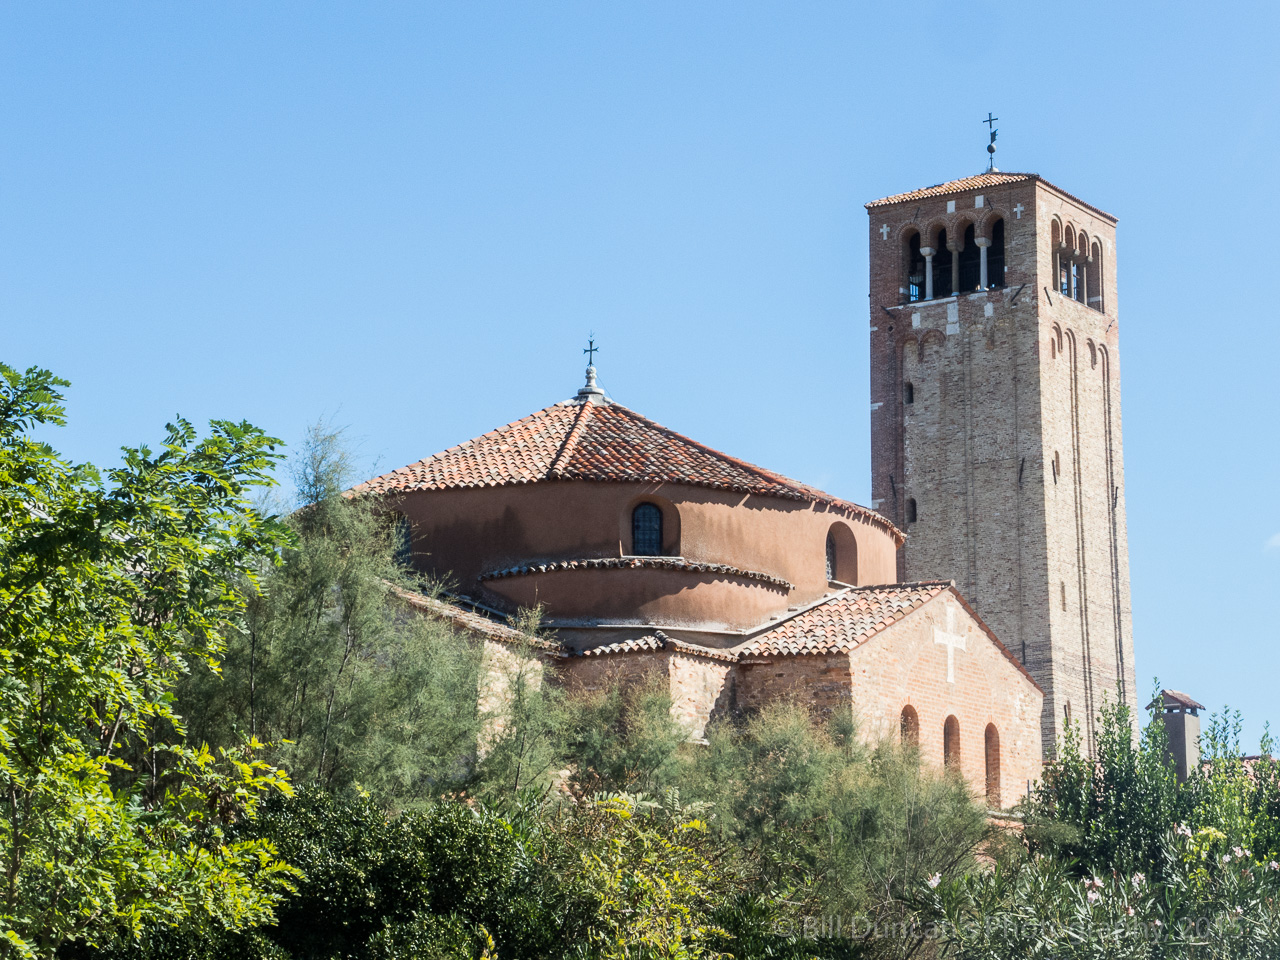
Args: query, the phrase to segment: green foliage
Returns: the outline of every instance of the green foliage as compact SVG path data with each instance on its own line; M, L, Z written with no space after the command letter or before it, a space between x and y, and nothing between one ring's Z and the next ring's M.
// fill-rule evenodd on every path
M680 751L688 739L687 731L671 716L672 701L667 685L656 677L630 685L614 684L600 691L581 694L567 699L561 731L561 752L572 765L572 781L577 793L587 795L607 791L657 794L678 775Z
M50 956L65 941L133 934L148 925L208 916L231 928L265 920L288 883L288 871L265 840L229 838L229 828L252 813L261 795L289 789L281 773L261 760L256 740L214 751L182 743L183 723L174 711L172 688L193 661L215 666L228 636L233 635L262 568L286 539L279 525L250 506L248 492L269 483L276 442L251 425L214 421L205 439L183 420L170 425L161 449L124 449L123 464L102 478L92 467L71 465L28 433L38 425L63 423L62 380L34 367L23 374L0 364L0 861L0 956Z
M1163 836L1173 825L1184 821L1187 813L1186 796L1179 789L1173 765L1167 755L1164 727L1157 719L1149 723L1135 743L1132 713L1128 705L1111 701L1105 705L1095 758L1087 756L1082 747L1078 728L1070 727L1060 743L1057 759L1048 765L1035 793L1027 834L1033 850L1051 853L1058 859L1077 862L1081 876L1093 869L1148 870L1157 861Z
M295 781L315 783L340 793L362 787L389 804L417 804L467 783L481 721L476 710L480 653L440 622L408 612L395 598L395 589L418 591L422 586L394 557L398 532L368 499L344 497L350 467L339 434L317 425L310 432L294 470L301 502L287 520L294 544L284 551L280 566L262 579L263 589L248 610L244 629L231 637L221 672L195 671L179 691L193 734L211 742L230 742L243 731L273 743L270 759L288 768Z

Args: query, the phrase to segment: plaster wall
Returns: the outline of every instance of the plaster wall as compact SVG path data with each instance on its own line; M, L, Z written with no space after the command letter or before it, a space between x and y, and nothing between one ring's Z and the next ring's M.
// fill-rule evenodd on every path
M810 602L827 592L825 549L827 533L836 523L846 528L856 557L842 556L840 573L859 585L894 581L896 541L881 521L816 504L673 484L606 483L583 481L547 481L527 485L414 492L390 500L388 506L405 514L413 528L415 563L426 572L451 580L460 592L509 612L536 599L546 603L549 620L637 619L655 623L717 626L756 623L795 604ZM630 513L641 500L657 502L664 512L665 550L691 561L722 564L788 581L790 590L743 577L649 570L574 570L481 580L481 573L548 562L630 555Z

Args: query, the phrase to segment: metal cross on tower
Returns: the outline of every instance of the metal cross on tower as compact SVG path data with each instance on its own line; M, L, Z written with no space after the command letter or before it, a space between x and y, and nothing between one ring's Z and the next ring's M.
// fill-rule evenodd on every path
M989 110L987 119L981 122L988 123L990 134L990 141L987 150L989 158L988 172L993 172L997 169L994 166L994 156L996 149L995 145L998 134L998 129L994 127L994 123L1000 118L995 118Z
M589 365L594 366L594 353L600 349L594 346L594 335L592 334L589 338L589 344L588 348L584 348L583 352L589 356Z

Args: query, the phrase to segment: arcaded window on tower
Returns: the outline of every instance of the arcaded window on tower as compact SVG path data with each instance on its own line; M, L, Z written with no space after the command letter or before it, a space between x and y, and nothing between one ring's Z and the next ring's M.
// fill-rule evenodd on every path
M986 786L985 790L988 806L997 809L1001 807L1000 792L1000 744L998 732L994 724L987 724L985 735Z
M1003 219L998 219L991 225L991 243L988 249L988 288L1001 288L1005 286L1004 278L1005 272L1005 229Z
M907 747L917 747L919 743L919 719L916 711L911 705L907 705L902 708L900 719L901 743Z
M933 258L933 286L934 298L943 298L951 296L953 292L952 279L953 254L947 246L947 231L943 229L939 231Z
M960 727L956 717L952 715L946 718L944 725L944 765L950 770L960 773Z
M965 230L963 236L963 246L959 254L959 292L964 293L972 292L980 289L981 272L980 268L981 258L981 252L976 242L976 227L971 223Z
M632 553L637 556L658 556L662 554L663 526L661 509L655 504L646 502L636 506L632 514Z
M923 300L925 295L925 276L926 262L924 256L920 253L922 244L920 234L914 231L907 242L906 260L907 264L907 287L909 303Z

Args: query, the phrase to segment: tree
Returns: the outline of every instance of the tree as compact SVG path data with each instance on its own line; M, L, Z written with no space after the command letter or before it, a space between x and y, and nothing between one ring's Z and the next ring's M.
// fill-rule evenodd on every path
M169 426L161 449L124 449L123 465L102 476L91 466L70 464L30 434L37 427L64 423L63 381L36 367L22 373L0 364L0 857L0 956L49 956L68 939L96 942L115 933L134 934L147 922L176 923L200 914L234 927L267 919L290 875L266 841L228 841L227 826L252 814L262 794L289 789L283 775L256 756L256 740L216 752L183 744L183 722L173 709L172 687L194 661L215 667L228 635L235 632L260 568L286 539L280 525L251 507L247 493L270 482L276 441L249 424L214 421L204 439L181 418Z
M476 646L455 635L447 624L407 610L396 600L396 590L422 590L425 585L395 556L401 528L369 499L344 496L352 472L340 433L321 424L312 427L293 467L298 500L284 522L293 536L277 567L263 572L260 590L248 607L244 630L231 636L220 671L195 670L178 692L193 733L212 742L228 742L243 732L272 743L270 758L288 769L294 781L313 783L337 792L361 787L392 806L418 803L466 785L471 775L480 721L476 709L480 654Z

